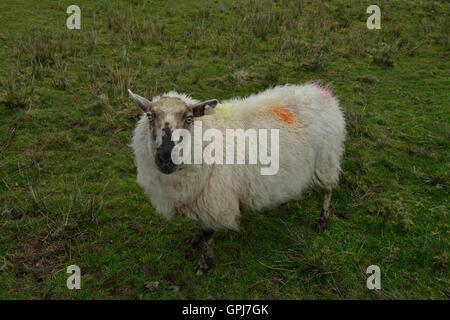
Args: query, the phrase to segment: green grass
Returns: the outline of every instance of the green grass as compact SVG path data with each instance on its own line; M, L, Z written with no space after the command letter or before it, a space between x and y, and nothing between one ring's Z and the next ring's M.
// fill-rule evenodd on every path
M165 299L169 298L276 299L447 299L450 295L450 238L449 201L450 5L448 1L375 1L382 9L382 30L366 29L366 8L374 1L127 1L77 1L82 13L82 30L66 30L66 9L73 1L1 0L0 5L0 191L0 298L102 298ZM215 268L200 278L193 273L197 256L188 251L183 240L194 228L186 218L167 222L156 214L136 183L132 152L128 145L139 111L124 94L129 85L139 94L150 96L171 89L189 93L199 99L222 99L250 94L276 84L299 83L316 80L331 84L346 113L349 132L341 182L332 201L334 216L326 232L318 235L312 227L320 212L320 191L311 189L301 199L261 214L248 213L242 217L240 233L222 232L217 235ZM66 287L66 268L73 263L82 267L82 290L69 291ZM381 266L382 291L367 290L365 269L372 264ZM144 284L157 280L161 284L154 290L146 289Z

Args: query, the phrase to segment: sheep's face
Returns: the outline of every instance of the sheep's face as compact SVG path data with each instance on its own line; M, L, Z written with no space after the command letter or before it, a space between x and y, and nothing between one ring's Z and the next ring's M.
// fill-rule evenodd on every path
M195 117L200 117L207 113L208 108L214 108L218 102L217 100L210 100L193 105L187 105L183 100L173 97L162 97L156 101L152 102L129 91L132 98L146 114L149 122L149 133L151 144L151 151L156 165L160 171L165 174L170 174L181 168L173 162L172 155L172 151L176 144L182 141L173 141L172 136L173 131L177 129L185 129L190 130Z

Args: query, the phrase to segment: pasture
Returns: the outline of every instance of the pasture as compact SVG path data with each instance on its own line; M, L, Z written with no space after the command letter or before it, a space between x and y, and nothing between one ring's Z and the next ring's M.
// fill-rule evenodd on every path
M449 153L450 149L450 5L448 1L283 0L165 1L157 0L107 1L1 0L0 5L0 223L0 299L449 299L450 291ZM325 233L317 234L313 227L320 213L320 191L310 189L302 198L266 212L243 214L240 233L220 232L215 241L215 266L201 278L193 272L198 252L191 252L183 241L192 231L194 225L185 218L167 221L157 215L135 182L136 172L129 142L140 111L126 94L127 89L148 97L171 90L187 93L198 99L223 99L250 94L278 84L318 81L331 85L346 113L348 136L340 183L333 195L331 221ZM66 267L73 264L81 267L82 290L68 290ZM366 267L377 264L381 270L381 291L366 288ZM377 3L382 11L381 30L368 30L366 8ZM81 30L66 29L67 7L76 3L81 9Z

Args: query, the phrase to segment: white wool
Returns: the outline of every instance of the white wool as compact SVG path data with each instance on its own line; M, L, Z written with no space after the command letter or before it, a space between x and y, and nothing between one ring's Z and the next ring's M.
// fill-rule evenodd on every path
M279 172L274 175L260 175L260 165L192 165L168 175L161 173L156 166L152 154L152 144L149 134L149 125L146 116L142 116L135 129L132 143L137 167L137 181L149 198L156 211L169 219L177 215L184 215L196 221L205 228L214 229L238 229L239 217L242 210L263 210L293 199L298 199L303 191L309 186L334 187L338 181L346 131L344 117L337 100L328 89L316 84L278 86L245 98L237 98L224 101L217 108L216 114L202 117L203 129L215 128L223 131L227 128L241 128L245 130L251 128L279 129ZM285 123L269 112L271 106L280 106L296 117L292 125ZM163 96L177 97L189 104L199 102L182 93L170 92Z

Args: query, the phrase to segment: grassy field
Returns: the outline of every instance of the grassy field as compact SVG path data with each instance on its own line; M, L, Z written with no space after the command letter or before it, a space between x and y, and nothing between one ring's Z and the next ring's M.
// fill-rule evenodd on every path
M449 145L450 131L450 2L443 1L286 1L175 1L1 0L0 5L0 247L0 298L29 299L166 299L170 298L219 299L448 299L450 295ZM200 278L194 272L197 255L189 252L183 240L194 228L186 218L167 222L156 214L135 182L133 155L128 145L139 111L124 93L126 88L147 96L174 89L204 99L243 96L278 84L307 82L315 79L331 84L345 109L349 132L341 182L332 200L333 219L324 234L317 234L312 227L320 213L320 191L311 190L298 200L261 214L247 213L242 217L240 233L222 232L217 235L215 267ZM73 263L82 268L82 290L66 289L66 268ZM380 265L382 291L367 290L365 269L370 265ZM367 30L367 6L378 3L382 11L382 30ZM66 30L67 7L75 2L81 9L81 30ZM160 286L152 289L145 285L157 281Z

